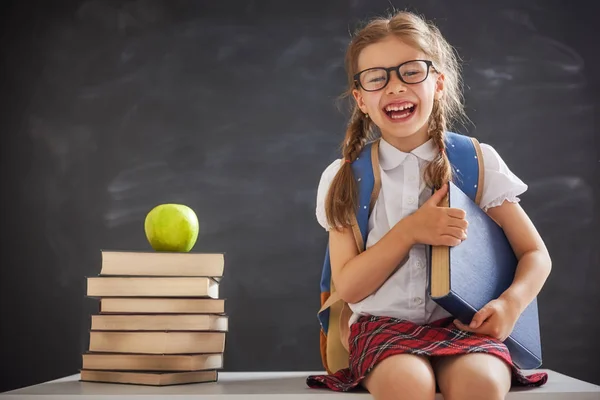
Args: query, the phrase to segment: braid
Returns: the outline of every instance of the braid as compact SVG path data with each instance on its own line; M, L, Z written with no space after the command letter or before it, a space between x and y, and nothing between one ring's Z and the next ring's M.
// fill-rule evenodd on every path
M357 187L354 178L350 162L355 161L366 144L370 130L370 122L357 106L355 106L348 126L342 148L343 160L343 164L333 180L330 187L326 200L325 207L328 223L332 227L342 228L351 226L357 203Z
M365 120L366 118L362 113L358 107L354 108L347 130L345 140L346 145L342 149L342 154L346 160L354 161L364 147L366 141L367 125Z
M439 151L438 155L427 167L425 173L425 178L428 185L433 188L438 189L451 180L452 176L451 166L447 156L444 138L444 134L447 125L445 116L439 100L435 100L433 106L432 115L430 120L429 135L433 140Z

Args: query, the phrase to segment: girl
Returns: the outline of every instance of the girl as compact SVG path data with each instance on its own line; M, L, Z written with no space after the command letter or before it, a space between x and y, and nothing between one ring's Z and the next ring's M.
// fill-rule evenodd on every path
M550 272L551 260L542 240L518 201L527 186L511 172L498 153L489 145L481 144L485 177L480 205L504 230L519 260L515 280L508 290L477 313L470 326L463 326L427 296L427 245L456 246L468 237L468 219L463 210L437 206L447 193L447 183L452 177L450 164L445 152L444 135L449 124L463 115L459 67L452 49L436 27L411 13L401 12L388 19L376 19L359 31L350 43L346 56L349 90L356 102L343 144L343 158L330 164L322 175L318 190L316 212L319 223L328 230L332 278L339 295L350 306L349 367L332 375L312 376L307 379L308 386L344 391L363 386L377 399L433 399L437 386L446 400L461 399L503 399L513 384L532 386L544 384L548 375L541 373L526 376L513 364L503 341L511 332L521 312L537 296ZM370 216L366 250L359 254L351 226L356 203L356 186L351 167L366 143L374 138L375 128L380 134L379 153L381 188Z

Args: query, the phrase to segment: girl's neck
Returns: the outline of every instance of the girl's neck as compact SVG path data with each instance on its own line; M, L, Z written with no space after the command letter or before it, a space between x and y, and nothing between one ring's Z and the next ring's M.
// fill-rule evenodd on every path
M420 130L409 136L405 137L396 137L392 135L386 134L382 131L382 136L384 140L399 150L403 152L408 153L425 143L430 139L428 132L428 124L425 124Z

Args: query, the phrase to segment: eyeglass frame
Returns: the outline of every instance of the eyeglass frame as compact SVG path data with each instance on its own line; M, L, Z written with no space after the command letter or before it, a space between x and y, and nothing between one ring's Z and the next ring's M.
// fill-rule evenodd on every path
M355 83L355 86L359 87L368 92L375 92L383 89L389 84L390 80L390 73L395 70L397 76L403 83L408 84L418 84L424 82L428 77L432 67L436 73L438 72L433 64L433 61L429 60L417 59L415 60L409 60L402 63L397 66L385 68L386 67L374 67L363 70L355 74L353 78ZM400 69L402 66L413 62L424 62L427 66L427 71L426 75L424 79L418 82L406 82L402 77L400 73ZM381 88L373 90L369 90L363 87L362 83L360 81L360 76L362 73L377 69L386 71L386 82Z

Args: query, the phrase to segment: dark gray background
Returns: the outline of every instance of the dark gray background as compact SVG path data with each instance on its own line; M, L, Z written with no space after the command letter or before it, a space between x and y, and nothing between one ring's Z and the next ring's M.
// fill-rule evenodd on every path
M391 5L416 10L435 20L463 57L467 109L474 124L462 131L496 147L513 171L531 186L521 200L551 250L554 270L539 298L545 367L600 384L598 361L600 328L598 184L599 156L595 120L599 102L597 4L573 1L390 1L123 1L95 0L54 2L32 1L4 3L2 28L1 223L1 391L76 373L87 345L90 314L97 312L97 301L85 298L85 277L99 273L100 249L149 250L143 231L144 215L156 204L173 201L187 204L199 214L200 234L195 251L228 253L222 292L231 321L226 347L225 370L320 370L318 339L319 276L327 237L314 218L316 190L321 172L336 157L348 114L335 102L346 82L342 61L349 34L359 20L385 12Z

